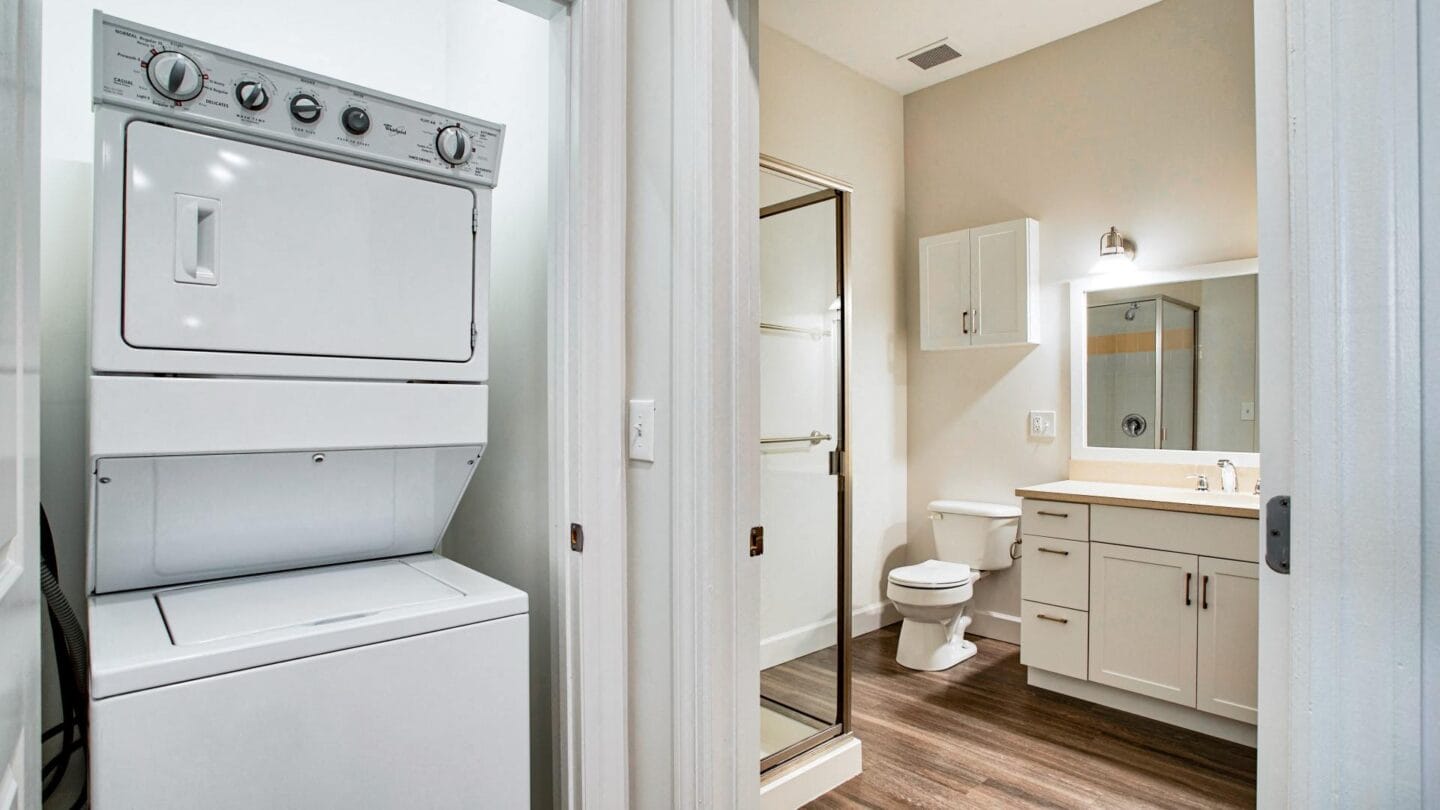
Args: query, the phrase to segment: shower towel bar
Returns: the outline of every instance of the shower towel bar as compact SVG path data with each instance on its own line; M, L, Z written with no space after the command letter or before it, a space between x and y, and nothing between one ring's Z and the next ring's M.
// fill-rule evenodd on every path
M819 432L820 431L812 431L809 435L782 437L761 438L761 444L791 443L795 442L808 441L813 445L833 439L832 435Z

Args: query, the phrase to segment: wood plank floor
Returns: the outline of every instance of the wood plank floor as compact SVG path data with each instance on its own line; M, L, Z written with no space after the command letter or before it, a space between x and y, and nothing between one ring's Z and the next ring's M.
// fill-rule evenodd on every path
M1255 755L1252 749L1028 686L1017 646L978 638L979 654L945 673L916 673L894 663L899 624L860 637L854 645L853 728L863 744L864 773L809 805L816 808L891 807L954 808L985 807L1205 808L1254 806ZM824 666L826 651L787 664L803 679L815 678L815 669ZM776 689L784 673L768 672Z

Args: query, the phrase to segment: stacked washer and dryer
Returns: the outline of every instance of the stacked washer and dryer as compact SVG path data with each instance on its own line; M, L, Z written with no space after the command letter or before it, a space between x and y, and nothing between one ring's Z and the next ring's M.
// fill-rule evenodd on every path
M96 808L350 807L528 807L527 597L524 593L434 553L487 442L487 324L491 205L504 127L97 14L94 71L96 141L89 434L90 791Z

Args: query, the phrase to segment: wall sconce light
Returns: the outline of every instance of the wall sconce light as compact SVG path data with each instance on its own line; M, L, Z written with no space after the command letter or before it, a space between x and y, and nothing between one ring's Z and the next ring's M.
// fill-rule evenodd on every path
M1092 268L1091 273L1096 274L1113 272L1132 268L1135 251L1133 242L1129 242L1113 225L1106 233L1102 234L1100 241L1100 258Z

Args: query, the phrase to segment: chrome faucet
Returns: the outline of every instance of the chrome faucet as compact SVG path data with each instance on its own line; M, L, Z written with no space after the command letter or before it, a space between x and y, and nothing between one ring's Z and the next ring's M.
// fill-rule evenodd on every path
M1238 473L1234 464L1229 459L1221 459L1216 462L1220 470L1221 484L1221 491L1225 493L1234 493L1238 491Z
M1196 491L1200 491L1204 492L1209 490L1209 483L1207 475L1203 472L1184 476L1187 478L1191 478L1196 479Z

